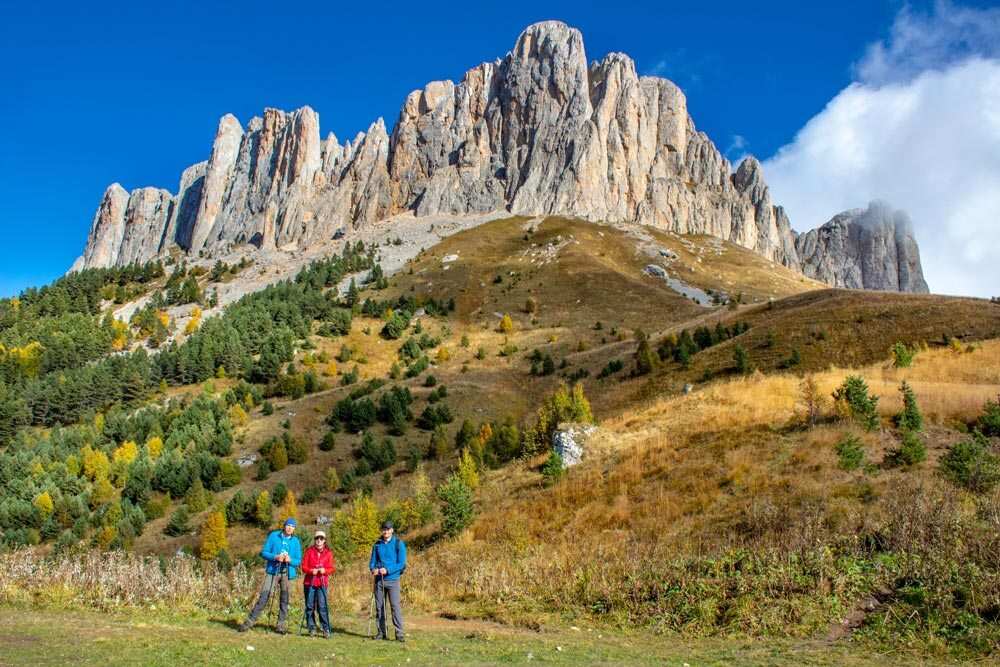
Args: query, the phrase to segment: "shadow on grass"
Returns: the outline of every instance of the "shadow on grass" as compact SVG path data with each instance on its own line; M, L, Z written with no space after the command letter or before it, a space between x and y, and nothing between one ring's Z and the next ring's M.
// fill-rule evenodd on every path
M241 622L235 619L217 617L208 619L210 623L222 626L237 632ZM338 635L342 635L366 639L369 637L365 634L356 632L331 624L331 638ZM289 622L287 635L298 636L306 636L305 625L294 625ZM255 624L250 631L257 630L277 634L274 625L266 623Z

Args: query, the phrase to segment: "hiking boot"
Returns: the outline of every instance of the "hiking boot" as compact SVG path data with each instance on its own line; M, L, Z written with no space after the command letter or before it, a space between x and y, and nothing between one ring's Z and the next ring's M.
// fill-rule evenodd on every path
M315 629L311 628L310 627L307 631L307 635L308 637L312 637L316 635L316 633Z
M406 640L404 635L400 635L396 637L395 636L395 641L402 643L405 643Z
M376 640L385 640L388 638L384 635L380 634L377 634L371 639Z
M247 632L253 625L253 622L245 621L239 624L237 628L238 632L243 633Z
M329 629L324 629L322 634L324 639L329 639L331 635L331 633Z
M283 635L287 634L287 628L285 624L283 623L279 623L276 627L275 629L276 633Z

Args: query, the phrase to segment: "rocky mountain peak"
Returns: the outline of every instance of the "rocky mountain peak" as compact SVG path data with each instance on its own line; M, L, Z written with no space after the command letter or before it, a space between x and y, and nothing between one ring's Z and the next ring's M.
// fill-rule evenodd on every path
M872 201L866 209L853 209L838 214L825 224L798 237L796 246L802 262L802 270L807 275L839 287L927 293L929 289L923 276L918 247L909 218L905 212L894 209L885 201Z
M220 119L207 161L185 170L177 196L158 191L127 194L119 187L100 202L85 252L75 267L108 266L149 259L172 249L211 256L248 243L259 248L299 248L331 239L336 231L372 224L397 213L462 216L503 211L519 215L564 215L599 221L652 225L672 232L709 234L737 243L787 267L801 268L794 234L782 208L773 205L759 162L749 157L733 172L728 161L688 115L686 95L666 78L638 76L634 62L624 53L611 53L589 65L581 32L561 22L549 20L526 27L505 57L470 68L459 82L433 81L405 96L390 136L381 118L342 146L332 134L321 140L319 115L309 106L290 112L269 108L243 126L232 114ZM125 213L133 197L137 198L131 214Z

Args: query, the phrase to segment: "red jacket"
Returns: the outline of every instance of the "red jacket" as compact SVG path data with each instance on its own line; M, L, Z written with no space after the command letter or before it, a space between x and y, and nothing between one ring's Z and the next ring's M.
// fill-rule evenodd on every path
M304 586L321 587L327 587L329 575L335 572L335 564L333 554L330 548L326 547L321 551L314 546L310 546L306 550L302 560L301 566L303 574L305 575ZM316 568L323 568L323 573L314 575L312 572Z

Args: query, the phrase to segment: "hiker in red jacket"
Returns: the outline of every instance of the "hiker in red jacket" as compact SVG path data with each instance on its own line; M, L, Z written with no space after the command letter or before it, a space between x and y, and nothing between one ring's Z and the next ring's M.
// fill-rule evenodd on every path
M301 566L304 577L305 611L309 635L313 635L316 629L315 612L318 611L321 628L324 638L329 638L331 630L329 619L327 590L329 577L335 570L335 564L332 551L326 544L326 535L324 531L316 530L314 537L314 544L307 549L303 557Z

